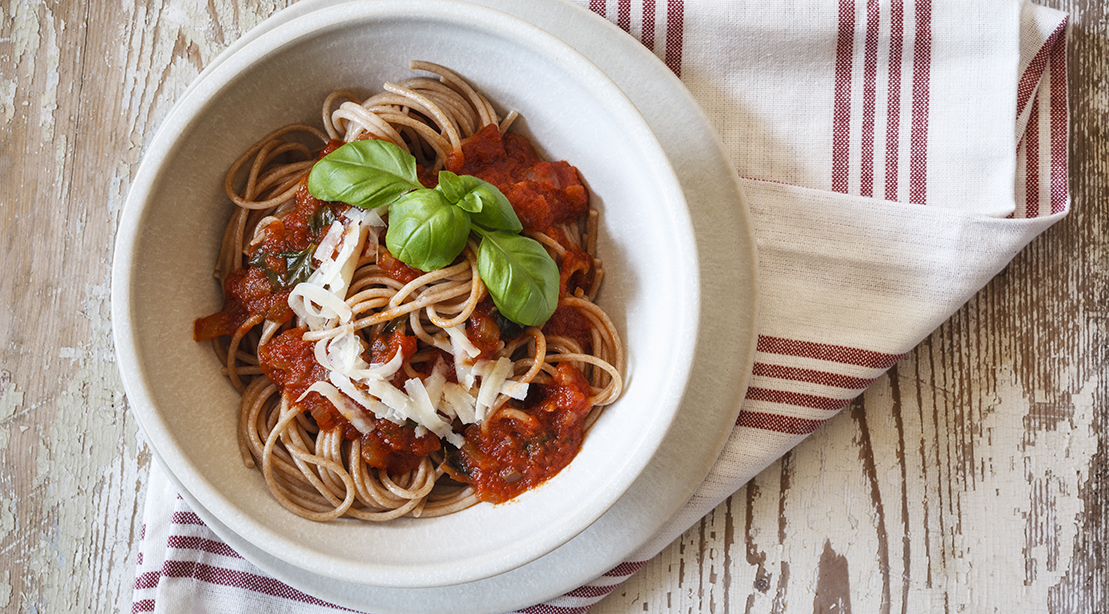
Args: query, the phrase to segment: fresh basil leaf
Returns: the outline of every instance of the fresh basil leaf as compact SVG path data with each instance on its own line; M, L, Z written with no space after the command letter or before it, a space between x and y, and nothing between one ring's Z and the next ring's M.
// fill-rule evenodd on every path
M520 232L523 227L510 202L496 186L474 176L468 175L459 176L449 171L440 171L438 188L452 204L470 213L472 223L490 230L505 230L511 232Z
M457 206L470 213L475 213L480 211L482 203L477 201L464 203L462 201L469 189L463 178L475 178L471 176L459 176L452 172L445 170L439 170L437 189L446 197L448 201Z
M486 232L479 231L482 237L477 256L477 266L483 281L499 311L510 320L526 326L539 326L546 322L556 309L558 303L559 283L559 272L555 262L540 243L528 237L501 231Z
M390 207L386 246L391 254L409 266L425 271L440 269L452 263L465 247L470 230L469 214L450 204L440 191L430 189L420 189L402 197Z
M362 208L373 208L391 203L405 193L422 187L417 178L415 158L391 142L369 139L345 144L318 161L311 170L308 182L308 190L315 198L325 201L338 201Z

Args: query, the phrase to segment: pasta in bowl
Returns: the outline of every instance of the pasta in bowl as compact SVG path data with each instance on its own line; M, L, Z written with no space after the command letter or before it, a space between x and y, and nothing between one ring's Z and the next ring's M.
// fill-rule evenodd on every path
M239 536L284 561L342 580L379 586L438 586L489 577L535 559L579 533L616 501L642 470L675 418L688 376L697 326L699 275L688 212L671 167L635 108L602 73L558 40L507 15L458 2L359 2L296 19L250 42L199 80L165 121L138 170L122 218L113 273L113 313L120 364L129 400L159 460L188 493ZM414 146L415 126L394 128L419 168L415 181L387 205L352 206L353 197L311 193L312 174L367 143L388 143L387 133L362 139L373 119L356 122L357 109L386 82L418 93L452 78L425 69L435 65L464 80L486 100L497 121L475 120L458 134L458 157L447 124L430 120L442 140ZM571 161L586 196L586 210L570 220L546 224L525 207L517 217L521 229L501 228L465 195L501 181L493 170L466 166L466 146L520 150L517 138L528 141L542 162ZM549 440L573 439L544 423L544 415L573 415L581 446L559 470L531 478L518 465L490 461L495 443L527 431ZM494 289L498 272L481 269L485 242L505 253L543 254L554 263L558 277L527 270L540 298ZM220 292L236 270L249 270L276 310L217 325L211 317L231 311ZM389 234L412 209L418 219L466 215L472 230L452 239L459 252L443 255L419 243L429 224L408 226L407 241L391 244ZM389 469L398 435L364 437L392 429L417 438L434 435L439 447ZM356 89L349 98L331 100L319 136L299 130L258 140L282 124L321 126L321 100L342 89ZM299 218L310 231L297 240L276 232ZM329 367L320 377L286 377L299 365ZM494 475L500 486L486 489L466 480L475 474ZM231 215L233 200L272 204ZM306 463L323 489L298 481ZM267 168L266 158L302 167L280 171ZM217 338L217 356L193 336ZM501 182L495 190L511 203L513 185ZM212 259L222 250L219 279L212 281ZM520 115L501 133L502 120L515 110ZM539 248L504 247L525 238ZM345 518L377 515L383 524ZM266 147L251 189L251 170ZM347 424L324 429L330 416ZM410 68L412 57L432 63Z
M369 521L434 517L466 509L479 501L504 502L550 479L571 461L600 410L620 396L624 358L621 339L608 315L595 302L605 271L596 253L598 215L574 166L540 159L528 138L509 131L516 113L501 119L492 104L452 70L425 61L410 64L439 78L412 77L364 99L348 91L333 92L323 102L323 131L307 125L287 125L263 137L232 164L224 184L234 209L225 230L216 269L224 291L223 309L194 322L194 339L211 341L230 381L241 392L238 436L246 467L260 466L272 495L301 518L324 521L344 516ZM306 133L316 150L289 137Z

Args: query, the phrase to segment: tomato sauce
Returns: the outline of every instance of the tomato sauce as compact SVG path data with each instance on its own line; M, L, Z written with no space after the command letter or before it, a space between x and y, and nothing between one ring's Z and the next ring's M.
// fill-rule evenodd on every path
M383 469L393 475L403 474L416 469L423 459L441 448L440 440L434 434L428 433L416 437L414 428L409 425L401 425L369 415L370 420L375 426L374 430L361 435L361 456L369 466Z
M345 421L331 403L314 391L298 401L310 386L319 381L326 381L328 374L325 368L316 361L314 355L314 342L303 340L304 328L292 328L276 336L258 348L258 355L261 368L269 380L279 387L284 397L300 406L302 410L309 412L322 430L328 430Z
M370 347L370 355L367 362L382 364L387 363L400 351L403 363L408 363L417 350L418 342L415 336L406 335L400 329L393 329L382 333L374 337ZM396 388L402 388L407 377L403 369L395 374L391 382Z
M258 314L281 323L287 322L294 315L288 304L288 298L291 288L275 288L261 269L244 267L233 271L224 282L224 303L222 311L194 321L194 339L198 341L233 335L237 329L253 315Z
M564 248L565 252L559 264L560 274L560 291L559 296L573 295L577 289L584 291L589 290L594 280L595 272L593 265L593 258L585 250L569 241L561 227L552 227L545 232Z
M481 500L498 503L507 501L553 477L573 459L583 442L585 420L591 408L589 401L590 386L579 370L568 363L560 363L550 385L535 385L536 393L529 395L530 406L520 410L531 417L528 421L500 415L484 428L477 424L468 426L464 433L467 443L461 451L448 453L445 468L454 479L472 484Z
M466 330L467 337L474 346L480 350L479 359L490 359L499 350L503 347L502 332L493 314L493 299L486 297L475 309L468 320Z
M574 167L564 161L550 162L541 160L526 137L510 133L502 135L495 125L487 125L464 142L461 153L449 155L446 164L447 169L457 174L467 174L476 176L498 187L511 203L524 227L524 232L544 231L553 225L576 220L588 212L589 196Z
M406 264L395 257L388 251L384 245L379 245L377 262L379 266L390 278L405 284L409 283L424 274L423 271L414 268Z
M563 305L559 305L542 329L545 335L566 337L575 340L581 347L583 352L588 353L592 352L592 341L591 326L587 318L575 308Z

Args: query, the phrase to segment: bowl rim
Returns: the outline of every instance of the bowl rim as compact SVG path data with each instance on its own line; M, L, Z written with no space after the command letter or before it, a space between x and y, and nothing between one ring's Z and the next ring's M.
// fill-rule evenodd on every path
M340 4L298 17L252 40L193 83L162 122L137 170L120 217L112 266L112 306L113 336L124 388L135 416L165 467L198 501L235 531L268 553L299 566L346 581L402 589L455 584L489 577L525 564L569 540L603 514L628 489L658 448L675 417L690 376L689 369L695 349L700 311L700 274L688 205L673 169L648 124L621 90L590 61L556 37L523 20L495 10L452 0L378 0ZM512 553L498 552L463 569L454 564L434 569L384 569L379 566L358 565L355 573L302 547L303 543L282 538L240 510L206 480L183 450L159 411L150 375L140 359L132 300L133 255L137 247L138 230L149 211L147 205L163 173L161 161L181 146L180 129L196 121L196 112L219 95L221 88L258 62L330 25L342 22L380 19L394 16L435 18L467 21L533 47L558 52L560 62L573 64L575 76L590 76L590 88L601 88L629 113L628 121L638 124L637 138L649 139L651 147L643 151L656 162L653 172L666 174L667 200L682 206L671 207L683 264L684 312L674 319L675 333L687 340L675 364L685 365L675 380L676 396L664 416L653 423L641 458L609 486L613 487L578 522L549 533L541 542ZM271 539L258 544L257 536Z

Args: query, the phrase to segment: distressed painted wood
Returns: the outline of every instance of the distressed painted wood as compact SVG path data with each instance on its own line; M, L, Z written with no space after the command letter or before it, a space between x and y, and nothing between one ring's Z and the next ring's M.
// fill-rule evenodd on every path
M3 271L0 287L0 413L0 612L129 612L149 450L137 438L115 365L109 309L110 268L114 235L125 194L147 142L178 96L220 50L281 6L229 2L127 2L14 0L0 3L0 255Z
M1104 239L1109 208L1109 10L1101 0L1050 0L1073 15L1071 51L1073 214L1028 247L1011 266L846 411L716 509L594 609L594 614L642 612L1098 612L1109 598L1109 455L1103 442L1109 433L1107 351L1109 243ZM176 98L219 51L288 1L207 0L135 2L0 0L0 305L0 521L0 612L128 611L146 473L152 459L128 411L114 362L108 301L112 242L123 200L146 144Z

